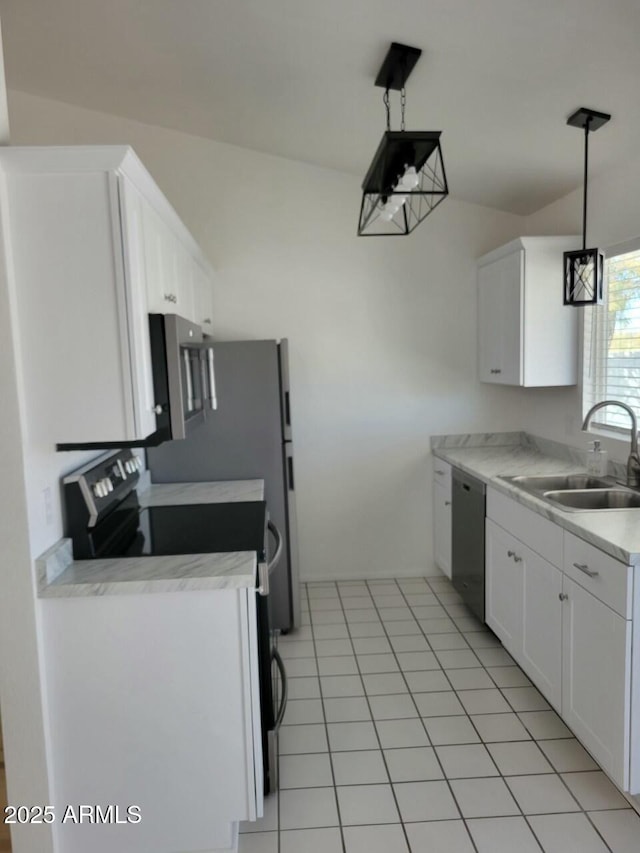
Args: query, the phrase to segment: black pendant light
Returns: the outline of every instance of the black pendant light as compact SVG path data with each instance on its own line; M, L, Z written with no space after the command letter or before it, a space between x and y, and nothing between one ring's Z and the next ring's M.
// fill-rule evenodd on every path
M388 125L362 184L363 194L358 229L358 236L385 236L410 234L449 193L440 144L441 131L406 131L405 126L405 84L422 51L418 49L393 42L376 78L375 85L385 89L384 100ZM401 130L391 131L389 90L401 91Z
M586 249L587 207L588 169L588 135L610 121L611 115L582 107L568 118L567 124L584 130L585 137L584 150L583 230L583 241L582 249L564 252L564 305L585 306L603 303L604 297L603 279L604 273L604 254L597 248Z

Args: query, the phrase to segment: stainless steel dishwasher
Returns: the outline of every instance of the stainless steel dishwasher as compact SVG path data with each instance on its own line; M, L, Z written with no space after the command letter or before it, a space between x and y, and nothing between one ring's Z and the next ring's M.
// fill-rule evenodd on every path
M452 473L452 582L455 589L459 592L468 608L484 623L485 618L485 486L483 482L455 468Z

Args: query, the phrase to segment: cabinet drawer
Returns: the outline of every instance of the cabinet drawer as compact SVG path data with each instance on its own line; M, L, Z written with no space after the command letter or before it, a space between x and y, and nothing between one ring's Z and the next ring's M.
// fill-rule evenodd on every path
M564 556L563 571L577 583L626 619L632 618L632 592L633 572L632 568L617 560L571 533L564 531Z
M434 456L433 459L433 482L445 487L447 500L451 498L452 466L448 463Z
M557 567L562 566L563 529L533 511L528 509L512 499L491 488L487 488L487 516L524 543L546 560Z

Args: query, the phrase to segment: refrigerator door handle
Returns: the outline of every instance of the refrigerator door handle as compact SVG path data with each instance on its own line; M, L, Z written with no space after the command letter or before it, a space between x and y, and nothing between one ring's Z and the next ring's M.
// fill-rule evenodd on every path
M288 698L288 679L284 663L277 649L275 647L272 651L272 660L275 660L279 670L282 684L282 693L280 702L280 706L277 713L273 730L276 735L281 726L285 714Z
M283 550L283 538L279 530L270 519L267 523L268 528L276 540L276 551L272 559L268 562L260 562L258 565L258 580L259 584L257 590L260 595L265 597L269 595L270 585L269 579L272 572L278 564L281 558Z
M294 486L294 476L293 457L289 456L287 459L288 466L288 470L289 486L290 491L294 491L295 487Z
M290 403L290 394L289 390L285 390L285 422L287 426L291 427Z
M273 557L268 564L268 573L271 574L278 564L281 558L283 550L283 539L282 535L275 524L270 519L267 524L269 530L276 540L276 551Z
M212 347L208 347L206 353L206 358L208 377L209 395L211 400L209 400L211 409L216 410L217 408L217 402L215 380L214 357L214 351Z

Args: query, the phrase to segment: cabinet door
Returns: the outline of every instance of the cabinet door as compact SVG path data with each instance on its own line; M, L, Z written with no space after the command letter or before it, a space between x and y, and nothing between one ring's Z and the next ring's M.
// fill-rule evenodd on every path
M518 250L480 267L478 273L478 344L479 376L481 381L504 384L519 385L522 380L522 299L523 277L523 250Z
M147 293L147 275L143 220L143 200L133 185L121 175L119 182L120 212L122 231L123 258L127 307L127 343L130 350L134 417L136 438L144 438L156 430L155 404L149 333Z
M193 260L192 280L193 284L194 322L201 327L206 334L212 334L213 296L211 279L208 274L200 265L197 261Z
M492 521L486 520L486 568L485 572L486 608L485 620L513 657L520 662L522 655L523 568L522 545Z
M623 790L628 790L629 771L631 631L632 622L624 619L565 575L562 590L567 597L563 604L563 669L562 714L564 720L604 769Z
M561 706L562 680L562 606L560 596L562 592L562 572L534 552L526 548L523 557L523 580L522 667L536 684L546 698L559 711Z
M451 497L446 488L438 482L434 482L433 494L434 506L434 529L433 533L434 539L434 560L436 564L447 577L451 578L452 573L451 562L452 541L451 543L452 531Z
M177 295L177 301L176 312L192 322L196 322L194 310L193 259L189 252L181 242L172 235L172 239L174 243L175 259L175 287Z
M168 232L162 221L150 205L146 202L142 202L145 261L147 272L147 292L148 308L150 313L177 313L177 293L173 292L171 287L173 260L167 243L168 239Z

